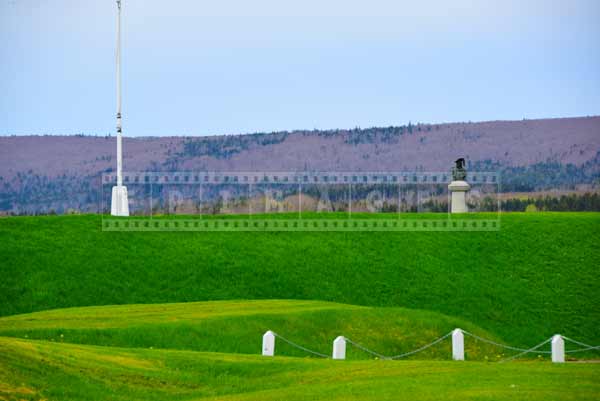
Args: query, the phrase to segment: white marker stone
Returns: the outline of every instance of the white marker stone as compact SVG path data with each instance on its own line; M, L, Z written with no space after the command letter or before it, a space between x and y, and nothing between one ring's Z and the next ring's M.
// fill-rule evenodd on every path
M345 359L346 353L346 341L344 337L343 336L339 336L334 340L333 345L333 356L332 354L333 359Z
M452 335L452 354L453 360L460 360L460 361L464 360L464 335L461 329L457 329L453 330Z
M564 363L565 361L564 338L563 340L562 336L557 334L558 335L554 335L551 341L552 353L552 363Z
M274 356L275 346L275 336L273 332L269 330L263 336L262 351L262 355L265 356Z

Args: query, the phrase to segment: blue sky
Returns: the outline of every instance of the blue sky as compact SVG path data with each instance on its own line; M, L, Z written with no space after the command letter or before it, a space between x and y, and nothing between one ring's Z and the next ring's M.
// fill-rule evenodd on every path
M600 2L592 0L468 1L357 1L349 0L288 2L263 0L206 2L187 0L123 0L123 98L124 134L129 136L229 134L281 130L343 128L396 125L411 122L470 121L600 115ZM0 134L114 134L115 95L114 46L116 4L111 0L0 0Z

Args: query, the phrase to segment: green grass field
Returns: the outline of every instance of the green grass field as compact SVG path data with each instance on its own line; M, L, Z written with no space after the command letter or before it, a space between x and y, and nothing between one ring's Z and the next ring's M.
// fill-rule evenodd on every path
M600 390L598 365L585 364L563 365L534 362L500 364L475 362L389 361L338 361L283 357L269 358L257 356L186 351L135 349L88 346L16 339L0 337L0 399L9 400L171 400L438 400L596 400Z
M309 399L433 399L541 399L597 399L600 394L600 364L550 364L546 355L538 361L494 363L512 353L465 338L467 362L451 362L449 340L403 361L380 361L349 345L347 361L318 360L278 340L275 358L259 357L263 332L269 329L320 353L331 354L331 340L341 334L385 355L396 355L419 347L457 327L499 342L521 347L532 346L557 333L588 343L600 344L600 251L600 213L539 213L533 214L502 214L500 231L492 232L102 232L100 215L3 218L0 222L0 400L172 399L177 400L214 399L304 400ZM599 358L599 352L572 355L584 359ZM434 215L411 215L410 218L430 218Z
M285 299L318 300L369 306L393 306L433 311L467 320L511 343L524 346L558 332L585 342L600 343L597 327L600 320L600 276L596 273L600 262L600 214L595 213L502 214L501 230L496 232L287 232L254 233L242 232L191 233L187 232L101 232L101 216L20 217L0 219L0 276L0 316L77 306L246 299Z
M458 327L486 338L499 339L470 323L433 312L400 308L374 308L313 301L270 301L219 301L207 302L74 308L0 318L0 336L14 336L22 338L96 345L126 347L158 348L252 354L260 354L263 334L268 329L322 354L331 354L332 339L341 334L384 355L398 355L422 346ZM508 356L502 349L470 339L467 343L466 355L469 360L495 360ZM450 339L413 357L421 359L451 359ZM281 341L277 341L277 355L306 357L310 355ZM371 355L349 346L347 359L372 359Z

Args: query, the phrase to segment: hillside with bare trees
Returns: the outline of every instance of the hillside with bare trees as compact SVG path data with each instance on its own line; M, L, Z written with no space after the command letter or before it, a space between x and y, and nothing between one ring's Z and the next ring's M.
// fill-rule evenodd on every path
M504 191L532 192L551 189L596 188L600 174L600 117L590 117L512 121L496 121L472 123L408 124L401 126L328 130L305 130L240 135L181 137L141 137L124 139L124 170L129 171L193 171L216 170L241 171L411 171L447 171L457 157L466 157L469 168L502 171ZM101 174L115 169L115 137L81 136L16 136L0 137L0 211L13 213L64 212L70 209L81 211L96 211L98 207Z

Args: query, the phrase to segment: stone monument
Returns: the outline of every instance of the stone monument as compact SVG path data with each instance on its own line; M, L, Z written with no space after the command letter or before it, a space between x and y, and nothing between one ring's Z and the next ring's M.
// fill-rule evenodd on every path
M455 161L455 165L452 169L452 175L453 181L449 184L448 188L451 193L451 213L465 213L469 211L466 204L466 192L470 190L470 185L465 181L467 173L465 166L465 158L460 158Z

